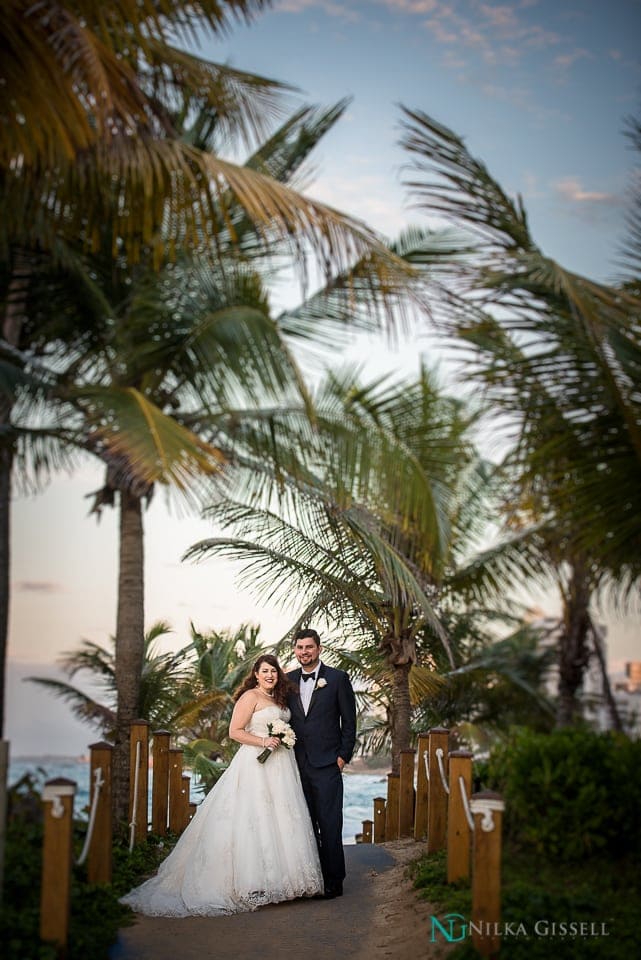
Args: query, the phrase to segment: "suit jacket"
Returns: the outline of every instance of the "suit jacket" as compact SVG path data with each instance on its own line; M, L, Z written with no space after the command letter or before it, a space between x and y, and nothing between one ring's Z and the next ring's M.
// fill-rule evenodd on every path
M328 666L321 662L308 711L305 716L299 691L301 668L297 669L286 674L294 688L288 699L291 715L290 723L296 735L295 754L300 763L306 755L312 767L322 767L334 764L339 756L347 763L351 760L356 738L356 708L354 692L349 677L345 672ZM325 684L318 685L324 679Z

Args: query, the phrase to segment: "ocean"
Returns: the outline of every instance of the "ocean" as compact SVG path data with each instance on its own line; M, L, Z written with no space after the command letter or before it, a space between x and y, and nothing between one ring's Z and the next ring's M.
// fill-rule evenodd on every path
M28 772L36 775L40 788L46 780L61 777L76 781L77 787L74 804L75 816L85 816L89 801L89 758L40 756L41 757L18 757L9 761L9 785L13 784ZM362 831L362 820L373 820L373 798L386 795L387 786L385 776L380 774L348 773L343 776L344 788L344 810L343 843L347 845L354 844L356 835ZM191 788L191 801L198 803L203 798L196 783L192 781Z

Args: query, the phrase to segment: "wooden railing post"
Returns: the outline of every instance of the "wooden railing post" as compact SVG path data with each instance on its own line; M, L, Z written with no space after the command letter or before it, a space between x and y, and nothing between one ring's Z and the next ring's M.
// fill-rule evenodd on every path
M373 821L371 820L363 820L362 823L362 844L372 844Z
M418 737L417 756L417 775L414 829L414 837L416 841L424 840L427 835L428 815L428 780L424 757L428 756L429 733L420 733Z
M152 833L162 836L167 835L168 821L169 793L169 760L170 732L165 730L158 730L153 732L152 756L153 761L152 778Z
M76 782L63 778L49 780L44 786L42 796L44 816L40 913L40 939L56 943L60 957L65 956L69 929L72 856L72 838L73 808Z
M385 841L386 802L385 798L378 797L373 799L374 818L373 822L374 824L373 835L374 843L381 843Z
M473 946L482 956L491 957L498 953L500 945L500 937L497 932L500 917L502 815L505 807L500 795L489 790L473 794L470 805L474 821L473 853L472 904L471 925Z
M87 867L87 876L89 884L110 884L112 880L112 818L111 814L112 794L112 764L113 746L104 740L90 745L90 808L94 801L94 794L98 791L97 803L94 824L88 852ZM96 781L101 781L100 787Z
M413 835L414 813L414 781L415 749L409 749L400 751L399 814L399 836L404 837Z
M176 748L169 748L169 828L172 833L177 834L181 833L183 828L182 787L182 766L183 750Z
M461 778L468 801L471 793L472 773L472 753L464 750L449 752L449 781L450 789L447 824L447 882L452 883L469 877L470 863L471 833L465 811L461 790Z
M449 735L449 730L445 728L432 728L429 732L428 754L430 775L428 797L428 824L427 837L428 849L429 853L444 849L446 842L447 800L447 793L443 785L438 762L437 750L442 750L442 761L446 778Z
M145 720L135 720L130 727L130 788L129 823L134 823L134 843L146 842L148 827L148 788L149 766L149 723ZM136 801L134 803L134 792L137 783ZM137 744L141 743L139 751Z
M399 839L399 812L400 790L400 774L391 772L387 775L388 793L387 797L386 812L385 841L387 841Z

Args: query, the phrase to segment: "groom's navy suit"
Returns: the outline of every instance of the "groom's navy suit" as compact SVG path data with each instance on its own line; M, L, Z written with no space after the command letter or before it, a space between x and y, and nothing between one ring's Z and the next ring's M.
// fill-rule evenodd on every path
M315 685L307 713L305 714L299 692L301 668L286 674L294 687L289 697L291 716L290 723L296 735L295 753L304 792L316 834L326 891L341 888L345 873L345 865L342 840L343 781L337 762L339 756L348 764L352 756L356 735L356 717L355 696L347 673L330 667L321 662L317 670Z

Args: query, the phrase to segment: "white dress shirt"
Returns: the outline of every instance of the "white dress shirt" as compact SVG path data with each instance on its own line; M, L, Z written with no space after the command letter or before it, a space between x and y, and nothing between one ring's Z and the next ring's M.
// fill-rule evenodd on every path
M315 671L305 671L301 669L301 677L299 683L299 690L304 712L306 714L307 714L313 692L317 683L321 664L320 659L319 661L314 670ZM315 679L303 681L303 676L313 672L315 675Z

